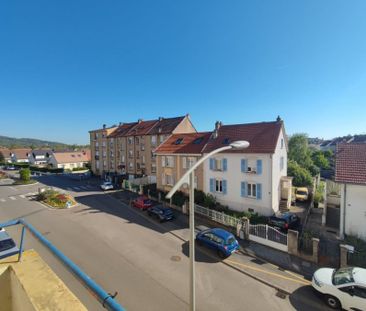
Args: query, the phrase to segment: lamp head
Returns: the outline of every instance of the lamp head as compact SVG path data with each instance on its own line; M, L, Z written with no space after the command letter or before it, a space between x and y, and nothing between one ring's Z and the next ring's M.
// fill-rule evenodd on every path
M230 146L234 149L244 149L249 147L250 143L247 141L241 140L243 141L235 141L231 143L230 142Z

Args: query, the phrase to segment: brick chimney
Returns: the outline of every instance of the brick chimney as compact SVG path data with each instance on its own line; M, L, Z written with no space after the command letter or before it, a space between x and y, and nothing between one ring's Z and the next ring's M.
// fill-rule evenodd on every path
M222 126L222 122L220 121L216 121L215 124L215 128L213 134L213 138L217 138L218 136L218 131L221 126Z

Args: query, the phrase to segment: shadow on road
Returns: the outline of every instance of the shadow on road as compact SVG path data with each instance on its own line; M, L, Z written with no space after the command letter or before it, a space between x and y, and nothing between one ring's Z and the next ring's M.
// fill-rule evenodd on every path
M195 244L195 261L197 262L212 263L216 263L222 261L220 257L219 258L215 251L211 250L201 249L204 248ZM182 244L182 253L187 257L189 257L189 241L186 241L186 242Z
M314 290L311 286L302 286L296 290L289 296L289 300L295 310L302 311L315 310L313 311L319 310L330 311L331 309L326 306L322 299L321 295Z

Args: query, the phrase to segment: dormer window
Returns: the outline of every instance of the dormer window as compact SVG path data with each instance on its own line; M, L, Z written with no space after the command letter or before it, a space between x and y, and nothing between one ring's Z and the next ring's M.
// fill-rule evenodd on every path
M230 143L230 139L229 138L225 138L222 143L226 145L228 145Z
M203 139L203 137L198 137L200 138L196 138L193 142L193 144L198 144L202 143Z
M183 138L178 138L175 142L174 144L176 145L180 145L183 141Z

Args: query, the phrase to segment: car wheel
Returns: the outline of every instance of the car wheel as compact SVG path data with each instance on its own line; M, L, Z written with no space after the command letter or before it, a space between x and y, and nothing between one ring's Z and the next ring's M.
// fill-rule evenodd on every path
M217 253L220 258L226 258L226 256L224 252L220 250L218 250Z
M148 216L150 216L151 218L152 214L151 212L150 212L148 212Z
M196 243L200 246L204 245L203 244L201 240L197 240L196 238Z
M333 309L337 309L335 310L341 309L341 304L339 300L335 297L330 295L325 295L325 301L328 306Z

